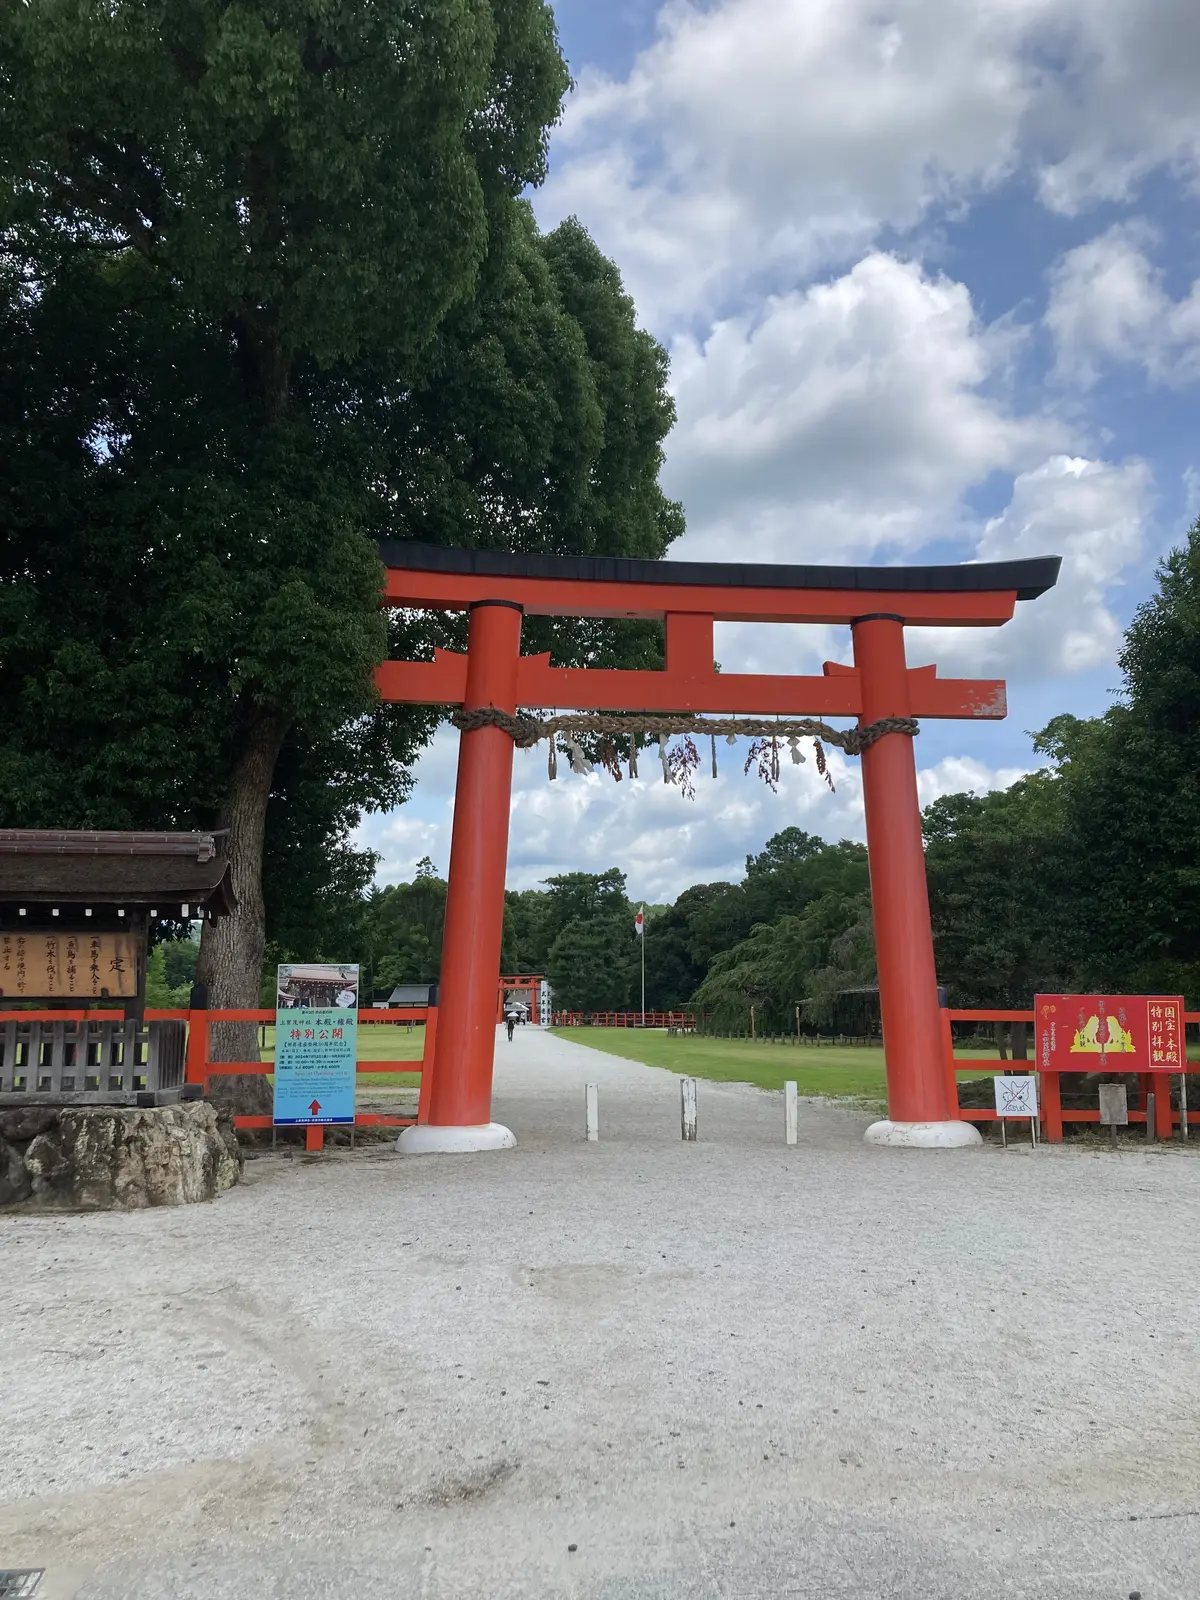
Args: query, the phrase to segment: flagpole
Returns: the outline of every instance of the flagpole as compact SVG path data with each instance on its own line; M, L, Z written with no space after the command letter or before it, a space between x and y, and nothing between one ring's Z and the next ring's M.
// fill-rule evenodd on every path
M641 948L641 1025L644 1031L645 1025L645 957L646 937L645 906L643 902L642 913Z

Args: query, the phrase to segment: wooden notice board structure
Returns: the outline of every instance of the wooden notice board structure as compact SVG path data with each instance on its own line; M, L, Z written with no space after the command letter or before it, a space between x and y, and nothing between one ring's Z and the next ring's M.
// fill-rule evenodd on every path
M0 1005L32 1001L77 1008L98 1002L121 1002L127 1018L140 1017L144 1002L149 930L156 923L185 923L227 915L235 906L229 866L221 847L221 836L210 832L132 832L0 829Z
M874 1142L932 1146L978 1142L978 1135L951 1104L931 936L912 734L919 718L999 719L1007 715L1004 681L941 679L934 666L907 667L905 627L998 627L1057 582L1059 557L964 565L885 568L719 564L520 554L439 548L385 540L386 603L395 607L469 612L467 653L436 650L433 661L388 661L376 673L383 700L459 707L461 726L440 989L440 1017L425 1124L402 1134L399 1147L415 1152L496 1149L515 1142L509 1131L491 1122L491 1084L514 742L521 734L518 707L571 707L581 710L853 718L862 737L863 785L890 1115L867 1132ZM665 671L556 668L547 654L521 655L521 630L524 616L653 619L665 624ZM822 676L717 673L712 634L716 621L837 624L850 628L852 660L825 663Z

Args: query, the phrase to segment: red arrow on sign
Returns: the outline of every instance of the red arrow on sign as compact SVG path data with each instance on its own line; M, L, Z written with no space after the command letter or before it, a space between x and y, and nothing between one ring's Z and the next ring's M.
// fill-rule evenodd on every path
M321 1108L320 1102L318 1100L314 1099L309 1108L310 1112L314 1116L318 1114Z

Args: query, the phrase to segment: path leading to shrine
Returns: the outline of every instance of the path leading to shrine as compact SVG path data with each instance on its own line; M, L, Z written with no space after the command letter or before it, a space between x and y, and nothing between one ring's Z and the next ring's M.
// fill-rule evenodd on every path
M1184 1600L1200 1567L1200 1406L1194 1285L1200 1275L1200 1164L1184 1152L903 1152L862 1145L863 1118L826 1103L804 1103L798 1147L783 1145L781 1097L734 1085L700 1083L700 1143L680 1142L677 1079L528 1029L498 1043L496 1113L519 1133L519 1150L492 1156L403 1160L380 1148L251 1161L244 1186L210 1206L120 1216L1 1217L0 1567L48 1566L39 1600L200 1600L268 1594L303 1600L562 1600L770 1600L774 1596L948 1600L1053 1594L1057 1600ZM582 1142L583 1082L600 1084L601 1143Z

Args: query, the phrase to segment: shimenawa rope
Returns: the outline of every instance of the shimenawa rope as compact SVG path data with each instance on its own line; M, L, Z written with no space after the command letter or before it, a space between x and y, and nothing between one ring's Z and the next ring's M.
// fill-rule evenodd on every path
M658 716L638 714L629 717L576 713L542 719L527 711L514 715L491 706L469 710L455 709L449 720L464 733L491 726L508 733L518 748L528 748L559 733L575 737L594 735L634 736L640 734L661 739L689 734L724 735L730 742L737 737L790 740L810 736L840 748L848 755L858 755L886 734L899 733L915 736L920 729L914 717L886 717L865 726L841 730L816 719L717 718L685 714Z

